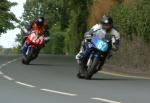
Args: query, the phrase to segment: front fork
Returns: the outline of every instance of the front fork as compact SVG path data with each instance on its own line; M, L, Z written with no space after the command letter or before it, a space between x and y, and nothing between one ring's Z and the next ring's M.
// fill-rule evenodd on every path
M101 57L100 53L96 53L93 51L90 56L87 62L87 66L90 66L92 62L93 59L97 59L98 63L99 62L96 68L96 71L94 72L96 72L101 69L101 67L103 64L103 59L102 61L103 57Z
M92 62L93 57L94 53L93 51L92 53L91 53L86 65L89 66L90 66L90 65Z
M28 54L31 48L32 47L25 42L22 48L22 54L26 57Z
M28 46L26 53L26 57L28 55L31 48L31 46Z

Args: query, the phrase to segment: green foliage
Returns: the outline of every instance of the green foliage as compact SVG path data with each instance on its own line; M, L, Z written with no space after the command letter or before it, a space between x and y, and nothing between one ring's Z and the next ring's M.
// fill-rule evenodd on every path
M21 23L22 25L20 26L24 26L28 24L36 18L42 16L44 17L49 27L53 26L53 24L54 24L58 21L58 17L57 13L58 14L57 10L58 6L57 2L53 0L43 0L45 1L37 0L27 0L24 6L24 12L22 17L23 21Z
M43 0L45 1L37 0L27 0L24 6L24 12L22 18L22 22L20 22L20 28L24 28L29 22L36 18L40 16L44 16L49 27L51 32L51 40L43 50L42 52L56 54L74 54L79 48L80 43L83 37L83 35L87 28L87 24L88 10L92 2L92 0L58 0ZM18 38L17 41L19 41L20 36L18 34Z
M149 41L150 39L150 34L149 36L150 30L150 12L149 14L150 8L150 1L148 0L137 0L137 4L136 2L135 5L131 6L128 6L122 3L123 4L119 4L113 8L110 12L110 14L114 19L115 23L118 27L119 29L125 37L132 39L134 36L138 36L143 38L145 41Z
M46 45L42 52L48 54L64 54L64 49L63 51L64 45L64 35L63 37L62 32L60 32L53 34L51 37L51 41L47 44Z
M92 3L92 0L70 0L68 3L69 9L70 7L69 13L70 13L69 17L70 15L69 23L66 36L65 37L65 48L66 52L72 54L76 53L79 49L81 40L83 39L83 36L84 34L87 29L87 19L88 15L89 7Z
M64 42L64 38L65 32L61 32L60 30L60 26L54 25L51 29L52 34L51 35L50 41L49 41L47 45L46 43L46 45L42 52L44 53L55 54L64 54L65 53L64 50L64 44L65 46Z
M22 20L19 25L20 30L21 28L21 33L16 36L18 36L16 40L16 41L20 42L20 39L21 35L25 32L23 31L29 24L30 26L30 24L35 18L43 16L44 17L49 28L53 28L51 27L59 21L59 18L60 16L58 11L60 8L60 6L61 4L54 0L43 0L45 1L37 0L26 0L26 3L24 5L24 12L22 18L21 18ZM50 44L49 46L51 46ZM50 32L50 29L49 30ZM47 53L47 50L46 51Z
M6 0L1 0L0 3L0 34L3 33L7 33L5 32L9 29L11 29L15 28L14 24L12 23L17 22L18 22L17 18L15 16L11 11L10 13L10 9L11 7L16 5L16 3L13 3Z
M22 21L20 24L20 28L22 28L26 26L31 21L36 18L40 16L44 16L49 27L50 27L49 31L51 31L51 39L43 51L43 52L47 53L58 54L75 54L79 49L81 41L83 38L83 36L87 29L87 21L89 13L89 9L92 4L95 1L91 0L58 0L43 0L45 1L37 0L27 0L24 6L25 10L22 17ZM131 40L132 40L134 36L138 36L142 38L146 41L150 41L150 34L149 36L150 30L150 12L149 14L150 8L150 1L146 0L137 0L137 2L132 5L126 5L123 0L117 0L118 4L114 6L110 12L109 13L113 18L115 23L118 27L119 30L123 36ZM20 38L19 34L17 38Z
M19 52L18 48L4 48L0 47L0 55L12 55L19 54Z
M149 14L150 8L150 1L148 0L125 0L127 1L126 3L122 2L115 6L113 8L109 13L113 18L114 20L114 24L118 26L119 31L121 31L121 43L119 52L114 56L116 57L112 58L111 63L112 65L116 65L120 67L127 68L130 68L130 70L139 71L140 69L140 72L144 70L145 72L150 70L150 61L149 57L150 53L150 33L150 12ZM127 71L126 69L124 70Z

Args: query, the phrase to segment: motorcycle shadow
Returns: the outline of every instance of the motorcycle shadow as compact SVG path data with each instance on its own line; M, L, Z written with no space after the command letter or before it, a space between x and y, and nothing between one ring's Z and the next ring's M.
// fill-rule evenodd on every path
M47 64L37 63L33 63L28 65L35 66L56 66L52 64Z
M129 78L91 78L90 80L96 81L100 80L107 81L134 81L132 80L136 81L134 80L140 80L142 79Z

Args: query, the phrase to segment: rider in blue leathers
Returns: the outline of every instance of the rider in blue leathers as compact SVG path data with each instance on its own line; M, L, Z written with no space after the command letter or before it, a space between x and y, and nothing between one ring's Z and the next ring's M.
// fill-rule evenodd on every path
M100 22L100 23L97 24L92 27L89 31L85 33L85 39L82 41L80 50L78 54L76 55L76 59L78 62L80 66L80 62L85 54L86 54L86 44L88 43L88 39L89 41L95 33L100 30L101 31L106 35L104 35L105 37L108 36L114 37L112 39L112 49L109 54L108 56L111 56L113 52L113 51L117 51L119 49L120 37L120 33L115 29L114 29L113 25L113 21L112 17L108 16L103 16ZM102 68L103 63L104 65L105 60L104 60L101 65ZM84 70L83 71L84 73Z

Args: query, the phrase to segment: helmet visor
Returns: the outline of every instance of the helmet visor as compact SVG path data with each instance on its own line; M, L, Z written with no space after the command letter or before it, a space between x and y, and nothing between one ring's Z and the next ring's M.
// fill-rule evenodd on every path
M102 28L106 30L110 30L112 28L112 24L102 24Z

